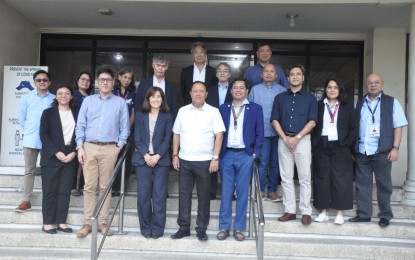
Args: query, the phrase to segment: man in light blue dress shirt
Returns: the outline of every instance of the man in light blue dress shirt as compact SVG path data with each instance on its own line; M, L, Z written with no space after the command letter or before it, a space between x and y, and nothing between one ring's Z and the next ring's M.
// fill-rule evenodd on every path
M44 110L50 107L55 97L55 96L48 91L51 84L49 73L43 70L40 70L34 73L33 78L36 89L23 96L19 108L19 123L23 129L24 133L23 143L23 147L25 163L24 188L24 195L22 200L19 205L15 210L17 212L22 213L31 209L31 205L30 201L32 196L35 177L35 171L37 158L42 146L39 134L40 123L40 119Z
M259 163L258 170L260 178L261 191L264 198L265 192L268 168L269 165L268 192L268 198L275 202L281 201L276 192L277 186L280 181L280 175L278 159L278 136L271 124L271 113L275 97L281 93L287 91L284 87L276 83L276 80L278 76L274 64L268 64L264 66L262 73L263 83L253 86L249 95L249 101L261 105L263 110L264 126L264 134L263 145L261 149L261 153L259 155Z
M377 198L379 209L378 215L379 219L378 225L381 227L387 227L393 215L390 203L390 198L393 190L391 174L392 162L398 160L399 154L399 147L402 135L402 129L408 124L403 110L398 100L383 93L384 82L378 74L373 73L369 75L366 82L368 94L358 101L356 106L357 114L359 121L359 138L355 147L357 168L355 182L356 190L357 212L357 216L348 220L351 222L370 222L372 215L372 195L373 175L375 175L377 191Z
M92 222L91 218L96 204L96 195L97 185L99 185L99 194L101 197L105 190L110 179L119 153L126 142L130 132L128 107L126 101L122 98L112 94L112 90L114 83L114 73L109 68L103 68L98 71L97 78L99 93L85 98L80 109L77 121L76 131L76 139L78 155L78 159L83 168L85 181L84 192L84 226L77 233L77 237L85 237L92 231ZM112 231L108 228L107 223L108 215L110 207L110 195L106 200L98 217L99 224L98 229L102 234L112 235Z

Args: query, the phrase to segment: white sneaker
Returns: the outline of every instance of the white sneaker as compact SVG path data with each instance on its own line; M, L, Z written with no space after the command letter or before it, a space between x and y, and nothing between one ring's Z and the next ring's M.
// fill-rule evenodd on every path
M318 217L313 220L317 222L322 222L327 221L329 220L329 216L326 216L328 215L324 212L320 213Z
M334 223L338 225L342 225L344 222L343 216L339 215L337 215L334 221Z

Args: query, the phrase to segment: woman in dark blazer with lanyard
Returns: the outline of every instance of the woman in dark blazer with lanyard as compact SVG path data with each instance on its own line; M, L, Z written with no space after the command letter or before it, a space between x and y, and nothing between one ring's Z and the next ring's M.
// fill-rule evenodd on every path
M340 225L344 223L343 214L343 210L353 209L353 173L352 148L357 136L357 121L355 111L352 102L347 102L343 85L338 79L331 78L326 81L324 89L323 100L319 101L318 106L318 122L312 133L313 157L313 175L314 197L314 206L321 211L318 217L314 219L317 222L322 222L330 220L326 209L332 208L337 210L337 215L333 223Z
M68 213L70 198L71 187L78 167L78 161L76 158L76 149L74 129L77 116L74 107L74 93L71 87L65 83L56 87L56 98L53 103L51 108L45 109L41 117L40 132L40 138L42 143L41 156L42 190L43 194L42 203L42 208L43 222L42 231L51 234L56 234L57 230L72 234L72 229L67 226L66 221Z
M169 174L171 165L171 159L169 154L169 150L171 141L173 121L167 105L165 96L161 88L157 87L152 87L147 91L142 110L136 114L134 135L136 151L134 153L132 163L136 166L137 186L138 190L137 197L137 207L141 233L144 237L156 239L163 236L166 220L166 200Z

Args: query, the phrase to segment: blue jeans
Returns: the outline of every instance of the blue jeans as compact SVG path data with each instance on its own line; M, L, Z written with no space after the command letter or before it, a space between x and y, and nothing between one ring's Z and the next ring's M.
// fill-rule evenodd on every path
M227 150L220 160L222 181L222 193L220 210L219 221L219 229L224 229L229 231L231 227L232 217L232 198L234 193L234 189L236 189L237 200L236 201L236 212L234 222L234 230L240 230L242 231L246 229L246 215L247 211L249 187L250 183L253 163L253 157L244 151L238 152Z
M273 137L264 137L263 141L263 145L259 157L259 162L258 169L260 180L261 192L265 191L268 167L269 165L269 175L268 188L268 192L275 192L278 184L280 183L280 175L278 157L278 142L279 136L275 136Z

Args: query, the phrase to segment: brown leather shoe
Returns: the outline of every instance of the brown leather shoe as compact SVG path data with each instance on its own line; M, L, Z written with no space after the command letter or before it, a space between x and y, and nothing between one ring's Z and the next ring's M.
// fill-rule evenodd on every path
M310 225L311 223L311 216L309 215L302 215L301 223L304 225Z
M295 220L296 218L296 214L286 213L284 215L278 218L278 221L284 222L292 220Z
M91 225L87 224L85 224L77 233L77 237L79 237L79 238L87 236L90 232L91 234L92 229Z
M26 212L27 211L31 210L31 203L28 201L22 201L19 206L15 209L15 212L22 213Z
M108 228L107 224L99 224L98 229L99 232L104 235L105 233L108 236L112 236L113 234L112 230Z

